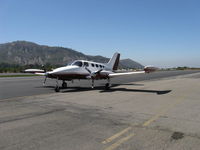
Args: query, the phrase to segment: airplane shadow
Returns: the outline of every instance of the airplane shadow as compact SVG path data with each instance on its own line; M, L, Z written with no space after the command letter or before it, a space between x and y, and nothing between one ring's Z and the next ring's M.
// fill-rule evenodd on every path
M137 92L150 93L154 93L158 95L161 95L166 94L171 92L171 90L149 90L135 89L121 88L115 88L117 87L115 84L115 86L111 86L111 88L106 90L104 86L94 87L96 88L92 89L89 87L90 88L86 87L71 87L64 91L62 91L63 93L70 92L79 92L88 91L95 90L99 90L100 93L113 92L121 91L126 92ZM116 87L114 88L112 87Z
M127 85L140 86L144 86L144 84L137 84L128 83L124 84L112 84L111 87L115 87L123 85ZM103 86L105 85L104 83Z
M128 92L139 92L150 93L154 93L158 95L161 95L166 94L171 92L171 90L165 90L161 91L157 90L146 90L134 89L120 88L113 88L115 89L104 90L100 91L100 93L113 92L119 91Z
M99 90L100 93L115 92L119 91L128 92L137 92L150 93L154 93L158 95L162 95L170 93L173 90L149 90L137 89L121 88L116 88L119 86L124 85L143 86L145 85L143 84L112 84L111 88L106 90L104 86L98 86L93 89L90 88L92 87L81 87L77 86L64 88L60 88L62 93L73 92L82 92L86 91ZM51 88L53 91L55 87L56 86L40 86L35 88Z

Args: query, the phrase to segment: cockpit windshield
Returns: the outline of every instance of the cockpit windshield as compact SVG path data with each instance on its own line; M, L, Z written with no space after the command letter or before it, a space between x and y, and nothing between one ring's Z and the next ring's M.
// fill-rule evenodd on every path
M75 66L73 65L77 66L82 67L83 64L82 61L76 61L71 64L72 65Z

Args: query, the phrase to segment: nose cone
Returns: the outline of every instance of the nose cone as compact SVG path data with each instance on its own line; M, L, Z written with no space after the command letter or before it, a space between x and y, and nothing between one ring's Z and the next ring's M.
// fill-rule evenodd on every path
M55 69L50 73L53 74L59 74L65 71L66 71L66 67L60 67Z
M57 68L54 70L50 72L50 74L55 75L61 75L71 73L75 71L78 67L76 66L65 66L67 67L63 67Z

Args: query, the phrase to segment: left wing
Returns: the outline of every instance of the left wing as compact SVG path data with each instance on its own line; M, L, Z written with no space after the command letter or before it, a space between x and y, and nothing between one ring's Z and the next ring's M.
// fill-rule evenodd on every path
M150 66L148 66L144 68L144 71L136 71L132 72L118 73L112 73L107 76L111 77L120 76L126 75L137 74L149 73L154 72L157 70L158 70L158 68Z
M144 71L134 71L136 72L132 72L118 73L112 73L107 76L111 77L120 76L126 75L137 74L142 74L147 72Z

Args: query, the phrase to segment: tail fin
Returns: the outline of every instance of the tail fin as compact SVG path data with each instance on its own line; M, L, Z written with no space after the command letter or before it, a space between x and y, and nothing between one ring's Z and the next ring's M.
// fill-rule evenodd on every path
M115 53L112 58L111 58L107 64L107 67L111 70L117 70L118 68L120 57L120 53Z

